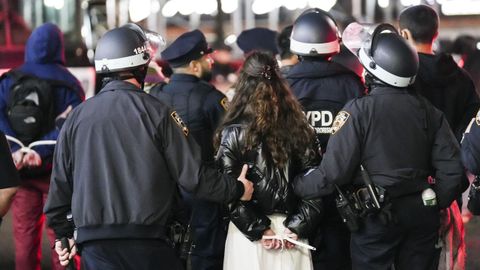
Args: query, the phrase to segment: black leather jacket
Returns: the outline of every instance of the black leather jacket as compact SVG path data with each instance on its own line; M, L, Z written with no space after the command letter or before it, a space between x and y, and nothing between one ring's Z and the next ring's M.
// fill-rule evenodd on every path
M273 166L271 158L268 153L264 152L261 145L255 150L246 151L244 146L245 126L241 124L235 124L226 127L223 131L221 143L216 157L217 163L223 171L232 175L237 175L243 165L248 163L249 167L247 178L254 183L254 192L251 202L236 202L230 206L230 219L247 238L252 241L259 240L270 225L270 219L266 216L276 213L287 215L284 225L301 238L306 238L317 227L323 212L321 199L307 200L301 200L293 194L292 181L295 175L301 173L320 162L320 154L318 143L313 144L304 156L297 159L293 159L282 169Z

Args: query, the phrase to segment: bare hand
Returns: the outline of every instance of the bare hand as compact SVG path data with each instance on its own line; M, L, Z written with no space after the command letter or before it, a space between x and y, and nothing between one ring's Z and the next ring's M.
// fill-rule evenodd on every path
M24 154L22 151L18 150L13 153L12 154L12 158L17 170L19 170L23 168L24 164L23 162Z
M36 151L32 150L28 152L23 156L23 165L29 167L37 167L41 166L42 162L42 160L40 156Z
M266 249L279 249L282 245L282 241L277 239L263 239L262 237L261 242L262 246ZM265 231L263 235L266 236L274 236L276 235L274 231L270 229L269 229Z
M244 164L246 165L243 165L241 173L237 180L242 182L244 186L244 192L241 198L239 199L242 201L247 201L251 200L253 193L254 189L253 188L253 183L247 179L246 180L246 176L248 169L248 165Z
M287 228L285 228L284 233L285 236L289 238L294 240L298 240L298 235L292 232ZM292 243L288 241L284 240L285 247L288 249L291 249L295 247L295 244Z
M76 254L77 253L77 249L74 240L69 238L70 251L69 253L67 248L62 248L62 246L61 241L57 239L55 243L55 250L59 257L60 263L63 267L69 264L69 260L73 258Z

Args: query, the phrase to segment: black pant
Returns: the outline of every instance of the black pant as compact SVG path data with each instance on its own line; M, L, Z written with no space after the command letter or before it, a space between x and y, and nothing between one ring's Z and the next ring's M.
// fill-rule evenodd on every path
M102 240L92 241L82 244L81 263L82 270L162 270L183 270L180 261L176 256L173 249L165 242L160 240L145 240L123 239L117 240Z
M227 232L226 228L227 224L223 218L226 214L226 209L222 204L210 202L203 200L189 198L193 199L192 204L192 212L191 225L193 232L193 246L191 256L191 270L223 270L223 265L224 251ZM188 199L188 195L182 194Z
M308 241L318 249L312 253L313 266L315 270L351 270L350 247L350 232L340 217L335 205L335 195L330 196L324 197L325 211L325 219L321 224L315 236Z
M370 217L362 220L362 228L357 233L352 233L351 244L351 248L353 269L358 270L390 270L393 264L396 270L429 270L436 258L436 253L435 244L438 240L439 218L439 211L437 207L427 207L423 205L420 194L393 199L392 202L392 211L395 220L387 225L384 225L378 217Z

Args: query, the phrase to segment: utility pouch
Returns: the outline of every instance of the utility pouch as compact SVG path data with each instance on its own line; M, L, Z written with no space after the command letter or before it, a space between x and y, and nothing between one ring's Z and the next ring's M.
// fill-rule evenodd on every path
M182 224L178 222L174 221L169 228L169 238L174 249L177 255L182 261L186 261L191 253L192 245L191 228L190 224L186 225Z
M347 191L343 192L337 185L336 187L338 194L335 200L337 209L343 221L351 232L355 232L359 230L360 226L359 225L359 208L358 201L353 192Z

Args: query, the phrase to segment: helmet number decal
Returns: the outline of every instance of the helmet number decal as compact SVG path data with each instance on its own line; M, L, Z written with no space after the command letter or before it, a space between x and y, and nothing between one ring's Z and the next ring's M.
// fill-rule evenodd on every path
M147 46L145 45L138 47L133 50L135 54L140 54L146 51L147 51Z

